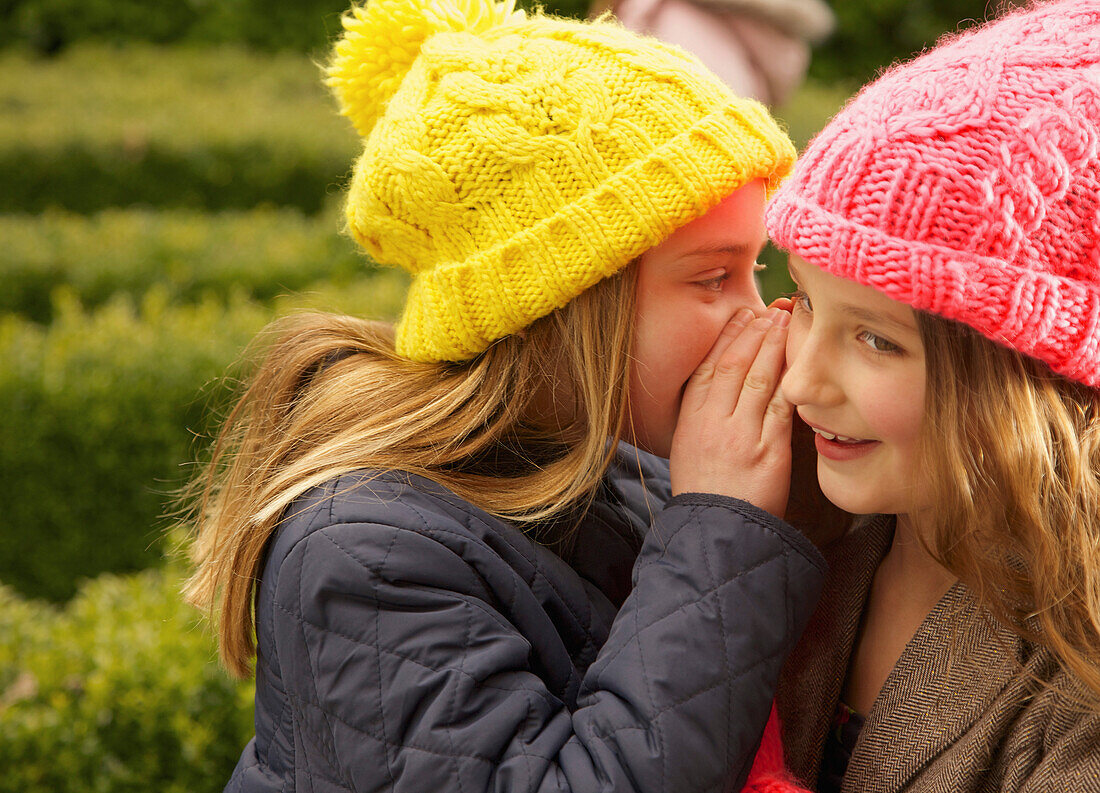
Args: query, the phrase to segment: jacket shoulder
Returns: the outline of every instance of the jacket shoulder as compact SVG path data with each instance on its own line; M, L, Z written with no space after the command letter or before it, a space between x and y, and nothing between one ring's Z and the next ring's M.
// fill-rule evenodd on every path
M354 535L370 534L366 528L412 531L441 538L451 537L457 541L474 539L490 530L500 532L501 522L437 484L418 476L401 472L383 472L360 470L342 475L306 492L289 506L269 545L266 578L295 547L321 532L349 535L342 527L358 526L361 530Z

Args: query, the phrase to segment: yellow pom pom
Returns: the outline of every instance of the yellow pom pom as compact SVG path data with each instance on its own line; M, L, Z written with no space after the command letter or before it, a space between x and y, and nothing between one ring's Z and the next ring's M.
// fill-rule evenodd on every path
M343 16L344 35L336 45L333 58L326 71L326 83L336 94L342 114L350 118L360 135L367 136L419 53L423 42L433 35L442 32L461 32L480 33L510 21L520 21L526 18L522 10L516 10L514 0L370 0L366 6L355 6Z

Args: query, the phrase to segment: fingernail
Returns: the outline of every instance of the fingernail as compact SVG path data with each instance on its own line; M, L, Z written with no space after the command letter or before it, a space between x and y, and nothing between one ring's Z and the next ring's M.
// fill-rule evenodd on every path
M753 312L749 309L743 308L737 311L734 317L734 321L740 324L746 325L753 320L754 316Z
M783 311L779 311L778 316L775 321L778 326L782 328L787 327L789 324L791 317L790 313Z

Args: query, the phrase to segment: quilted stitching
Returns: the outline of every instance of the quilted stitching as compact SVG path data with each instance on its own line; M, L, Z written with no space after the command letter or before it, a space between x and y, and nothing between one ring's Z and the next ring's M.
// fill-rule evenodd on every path
M532 572L522 578L533 590L540 579L559 597L576 622L576 629L587 633L591 623L591 615L589 611L587 619L582 619L576 612L574 602L565 596L545 574L542 568L542 558L532 553L534 547L528 542L521 542L527 538L518 532L509 532L502 535L505 540L531 564ZM469 510L469 506L462 503L449 493L445 493L441 496L454 506L464 510L462 517L468 529L473 529L473 524L477 524L479 529L494 531L493 526ZM418 512L423 520L422 529L430 534L441 530L429 523L422 513ZM417 511L415 505L409 505L412 510ZM510 605L514 605L514 600Z
M423 510L418 509L416 504L405 500L401 505L419 517L418 531L429 536L448 536L462 541L477 540L478 533L487 531L504 540L531 566L530 571L521 572L522 580L534 590L539 580L543 581L559 599L575 620L574 628L588 637L591 630L591 610L587 601L581 601L585 607L585 616L578 615L576 603L562 591L551 578L547 577L542 567L542 559L533 552L533 543L518 531L500 532L498 527L472 511L472 507L459 499L448 491L439 489L431 495L459 511L458 517L472 533L463 533L450 526L443 526L433 523ZM375 479L370 481L371 491L381 499L387 495L395 501L409 494L409 486L403 482ZM340 525L343 521L332 513L330 525ZM375 570L379 574L389 554ZM515 606L513 594L507 605ZM589 649L596 650L590 639L588 645ZM488 545L479 541L480 545L488 550ZM363 560L358 561L369 568L369 564Z
M291 693L290 698L303 712L318 712L324 718L332 724L337 724L360 735L392 748L407 749L424 753L436 758L447 760L463 759L470 760L489 765L493 764L499 759L493 756L471 753L453 752L444 751L428 746L409 741L397 742L389 741L365 728L351 723L335 715L325 712L317 703L299 698ZM540 759L553 759L548 757Z
M455 672L463 675L478 684L483 689L500 691L505 693L526 692L535 695L556 706L561 706L561 701L545 690L515 686L506 688L493 686L473 677L459 667L446 665L430 666L423 663L418 659L399 650L353 637L328 627L318 625L301 617L301 615L288 609L281 604L275 604L277 608L293 619L302 624L328 635L335 636L350 643L377 650L379 654L389 655L430 672ZM320 704L311 700L299 698L303 701ZM378 614L380 619L381 610Z

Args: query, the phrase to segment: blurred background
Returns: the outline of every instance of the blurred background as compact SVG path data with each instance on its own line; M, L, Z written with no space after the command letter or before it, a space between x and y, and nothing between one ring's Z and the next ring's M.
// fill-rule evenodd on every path
M371 266L340 233L340 194L359 142L321 86L318 68L339 28L344 0L0 0L0 719L0 792L220 791L251 731L252 685L230 680L217 665L210 628L177 595L186 568L178 551L187 532L167 514L174 495L202 457L217 415L225 409L247 340L275 315L309 307L392 319L398 311L406 281L396 272ZM692 46L733 85L740 78L785 121L800 148L861 84L887 65L999 11L992 0L786 0L624 0L597 7L561 0L547 10L578 17L610 9L631 25ZM762 287L770 298L787 288L780 255L768 250Z

